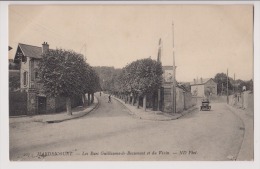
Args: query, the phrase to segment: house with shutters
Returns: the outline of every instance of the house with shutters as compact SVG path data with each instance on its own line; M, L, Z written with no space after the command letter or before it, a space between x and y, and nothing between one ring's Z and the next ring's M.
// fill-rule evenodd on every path
M197 97L201 97L216 96L217 94L217 83L211 78L201 78L199 79L194 79L193 82L190 83L192 96Z
M43 84L40 84L38 71L40 62L42 57L42 54L53 49L49 49L49 44L46 42L44 42L41 47L30 45L19 43L15 54L14 61L15 63L19 64L20 70L20 88L21 92L27 92L27 115L42 114L57 112L65 110L65 98L61 97L57 97L55 98L46 96L43 90ZM72 107L78 106L78 100L81 100L80 99L72 99Z

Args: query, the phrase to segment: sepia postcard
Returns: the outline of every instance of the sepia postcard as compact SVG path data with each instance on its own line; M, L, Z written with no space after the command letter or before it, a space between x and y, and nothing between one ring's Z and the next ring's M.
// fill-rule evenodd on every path
M254 4L123 4L68 4L8 4L8 39L9 123L9 162L26 161L167 161L244 161L255 162L254 139L254 92Z

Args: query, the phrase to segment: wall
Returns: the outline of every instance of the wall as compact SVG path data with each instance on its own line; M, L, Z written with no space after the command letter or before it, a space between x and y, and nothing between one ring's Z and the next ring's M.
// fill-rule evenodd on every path
M184 92L184 90L180 88L177 87L176 90L176 112L179 113L186 109L188 109L193 106L196 105L196 99L194 99L192 98L192 94L189 92ZM168 87L164 86L163 98L163 111L171 113L172 111L172 102L171 87L167 86Z
M196 99L194 99L192 98L192 94L189 92L185 92L184 95L184 108L185 110L188 109L193 106L196 105Z
M253 103L254 101L252 92L248 91L245 91L240 94L234 95L230 95L229 98L229 105L235 106L241 108L245 108L245 109L249 108L253 108Z
M183 111L184 109L184 96L183 89L181 89L177 87L176 90L176 112L179 113Z
M164 90L163 95L163 104L162 108L163 106L163 111L166 112L172 112L172 103L171 88L169 87L164 87L163 92Z
M9 115L11 116L26 115L27 113L27 94L26 92L14 91L9 91Z
M46 112L49 113L54 113L55 111L55 98L51 97L47 97L46 102Z
M38 108L37 104L38 106L37 98L37 94L35 90L31 89L29 89L27 93L27 115L33 115L37 113L37 106Z
M20 75L21 79L20 77L20 86L21 90L27 90L29 85L29 62L30 58L27 57L26 62L21 62ZM27 85L25 86L23 82L24 80L24 78L23 73L26 72L28 73L27 78L28 76L27 81Z
M204 85L192 85L191 88L191 92L193 96L204 97ZM196 93L195 90L196 91L197 89L197 94L193 94Z
M204 88L205 92L207 91L211 92L212 95L217 95L217 85L211 78L205 85L205 90Z

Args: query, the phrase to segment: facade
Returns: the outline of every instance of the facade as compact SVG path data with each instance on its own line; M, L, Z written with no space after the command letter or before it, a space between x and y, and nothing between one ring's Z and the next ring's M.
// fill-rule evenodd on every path
M161 98L162 98L161 102L162 106L161 105L161 110L165 112L172 112L172 107L173 103L172 96L172 88L173 78L172 80L173 67L171 66L163 66L163 84L161 90ZM196 102L192 100L192 96L190 91L188 90L183 86L179 84L177 84L176 87L176 112L179 113L191 107L196 104Z
M43 53L48 51L49 47L48 43L44 42L41 47L24 44L19 43L16 52L14 60L14 62L19 64L20 66L20 88L21 92L26 92L27 94L27 114L29 115L38 114L42 114L55 112L56 107L55 106L55 98L47 97L41 89L43 84L39 83L38 72L38 66L41 59Z
M190 83L192 96L197 97L201 97L216 96L217 94L217 84L212 78L208 78L206 79L200 78L200 80L196 79L194 79L194 81Z
M16 52L14 62L19 65L20 69L20 91L27 94L27 115L44 114L49 113L53 113L62 111L66 109L66 98L62 97L47 97L42 89L43 85L39 82L38 71L39 65L43 53L49 51L49 47L48 43L44 42L41 47L24 44L19 43ZM80 104L81 98L76 96L72 98L72 107L78 106Z

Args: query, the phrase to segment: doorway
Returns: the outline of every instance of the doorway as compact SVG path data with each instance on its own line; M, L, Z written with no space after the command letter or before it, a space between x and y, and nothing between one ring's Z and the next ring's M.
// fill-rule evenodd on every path
M40 96L38 96L38 114L46 114L46 97Z

